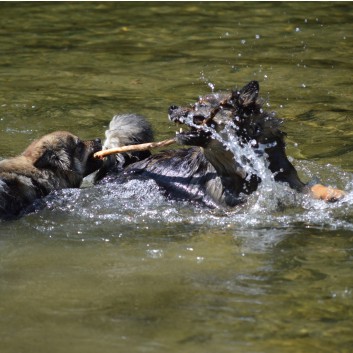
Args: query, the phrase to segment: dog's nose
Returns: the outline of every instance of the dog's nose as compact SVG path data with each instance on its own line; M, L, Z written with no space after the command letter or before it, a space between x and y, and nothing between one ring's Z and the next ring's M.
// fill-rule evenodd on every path
M94 141L95 143L100 144L101 143L101 139L100 138L96 138Z

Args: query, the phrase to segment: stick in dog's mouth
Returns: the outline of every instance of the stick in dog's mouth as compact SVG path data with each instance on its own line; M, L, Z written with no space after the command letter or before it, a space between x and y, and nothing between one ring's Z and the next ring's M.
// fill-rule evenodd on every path
M94 153L93 157L99 159L103 159L103 158L113 154L136 151L143 151L155 148L165 147L166 146L176 143L176 139L174 137L173 139L169 139L157 142L153 142L140 144L124 146L120 147L98 151L99 152Z

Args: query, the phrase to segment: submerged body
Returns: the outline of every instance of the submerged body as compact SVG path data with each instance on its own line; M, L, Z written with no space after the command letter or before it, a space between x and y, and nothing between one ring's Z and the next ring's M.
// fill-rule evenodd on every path
M216 207L222 205L232 207L242 202L242 198L239 196L242 188L242 181L231 183L237 187L239 192L234 192L232 185L227 185L227 181L219 175L214 167L206 158L199 147L185 149L165 151L150 157L140 162L132 164L125 169L119 179L129 179L133 178L154 180L168 198L184 201L186 200L191 202L201 204L210 207Z

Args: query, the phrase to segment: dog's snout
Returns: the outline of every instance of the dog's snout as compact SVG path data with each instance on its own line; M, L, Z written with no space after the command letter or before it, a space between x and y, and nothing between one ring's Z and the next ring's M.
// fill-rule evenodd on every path
M100 138L96 138L94 141L95 143L100 144L101 144L101 139Z

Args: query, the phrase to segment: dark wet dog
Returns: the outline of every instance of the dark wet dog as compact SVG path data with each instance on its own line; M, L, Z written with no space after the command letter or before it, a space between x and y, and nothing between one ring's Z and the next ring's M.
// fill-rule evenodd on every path
M22 214L28 206L32 204L35 199L48 195L52 191L65 188L75 188L80 186L82 181L85 176L93 172L102 166L102 161L93 158L93 154L101 149L101 143L99 139L88 141L82 141L76 136L68 132L59 131L44 136L38 140L34 141L20 156L2 160L0 162L0 219L8 219L16 217Z
M261 154L267 159L266 166L272 174L275 181L288 183L291 188L299 192L311 193L314 197L334 201L344 196L342 191L325 187L321 185L307 186L299 178L297 172L286 156L284 139L285 133L280 130L281 121L272 113L264 111L259 96L259 84L255 80L239 90L210 94L200 98L196 103L189 107L170 106L169 111L170 120L190 127L190 131L178 133L176 139L179 144L194 147L183 149L166 151L150 156L137 156L138 162L122 156L118 160L111 160L106 165L106 169L97 179L102 178L105 173L114 166L115 172L108 172L109 176L105 180L115 179L121 182L134 178L143 179L153 179L170 198L200 203L212 207L233 207L243 203L248 195L255 191L261 182L261 175L251 166L253 162L244 154L237 155L227 147L227 143L235 143L241 148L250 148L253 154ZM119 115L111 123L110 128L106 133L107 139L105 146L109 148L121 146L118 142L121 132ZM138 135L135 125L137 121L145 121L140 117L130 115L127 119L132 123L123 129L125 136L128 129L133 135ZM150 127L146 124L143 129L144 134L151 138ZM137 141L136 136L130 142L126 138L124 144L133 144ZM147 142L141 135L138 143Z

